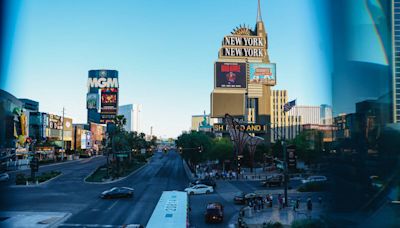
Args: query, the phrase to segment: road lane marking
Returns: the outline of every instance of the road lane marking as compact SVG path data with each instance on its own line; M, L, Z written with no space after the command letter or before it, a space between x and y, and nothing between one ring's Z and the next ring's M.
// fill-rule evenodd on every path
M68 224L64 223L59 225L60 226L76 227L105 227L103 228L112 227L120 227L122 226L114 225L110 225L94 224Z
M113 208L118 202L118 200L114 202L107 210L109 210Z

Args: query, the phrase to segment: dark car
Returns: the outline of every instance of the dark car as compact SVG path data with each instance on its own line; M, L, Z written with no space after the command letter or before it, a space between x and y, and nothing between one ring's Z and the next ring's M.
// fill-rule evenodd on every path
M191 183L191 186L199 184L203 184L209 186L213 186L211 187L216 188L216 182L212 179L202 179Z
M239 192L235 194L234 197L234 203L239 204L244 204L246 203L246 199L245 197L246 193L244 192Z
M101 193L100 197L104 199L115 198L124 198L129 197L127 198L132 198L134 194L134 189L126 187L115 187Z
M281 174L273 174L275 175L268 176L265 181L262 182L262 185L265 186L269 187L274 186L280 186L282 185L284 180L284 176Z
M223 222L224 213L223 212L223 207L221 203L215 202L213 203L209 203L207 206L205 214L205 222L208 223L216 223Z

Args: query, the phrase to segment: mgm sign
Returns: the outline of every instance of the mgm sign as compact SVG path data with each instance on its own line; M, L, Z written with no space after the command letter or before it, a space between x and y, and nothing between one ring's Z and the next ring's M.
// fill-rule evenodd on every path
M245 131L249 133L265 133L267 129L267 127L266 125L256 124L240 124L236 126L235 126L237 130L241 131ZM223 133L224 132L228 132L227 127L225 124L214 124L213 127L213 131L215 132L219 132Z

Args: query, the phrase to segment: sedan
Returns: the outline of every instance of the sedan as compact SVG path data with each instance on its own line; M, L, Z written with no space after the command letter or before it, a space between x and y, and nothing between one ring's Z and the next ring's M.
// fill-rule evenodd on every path
M0 176L0 181L8 181L9 179L9 175L6 173L1 173Z
M239 204L244 204L246 203L246 199L245 197L246 193L244 192L239 192L235 194L233 199L234 201L234 203Z
M213 192L214 190L212 186L208 186L203 184L199 184L191 187L186 188L184 191L191 195L196 194L208 194Z
M109 198L126 198L124 197L132 198L134 194L134 189L126 187L115 187L108 190L107 190L101 193L100 197L104 199Z
M314 182L326 182L327 180L328 179L324 176L311 176L306 179L302 180L303 185L304 184Z

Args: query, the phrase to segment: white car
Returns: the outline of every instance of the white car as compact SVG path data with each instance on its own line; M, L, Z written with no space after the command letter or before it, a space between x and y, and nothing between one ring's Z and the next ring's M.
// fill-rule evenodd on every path
M191 187L186 188L184 191L191 195L196 194L208 194L213 192L214 190L212 186L208 186L203 184L199 184Z
M8 181L9 179L9 175L6 173L1 173L0 176L0 181Z
M327 180L328 179L324 176L311 176L306 179L302 180L302 182L303 184L313 182L326 182Z

